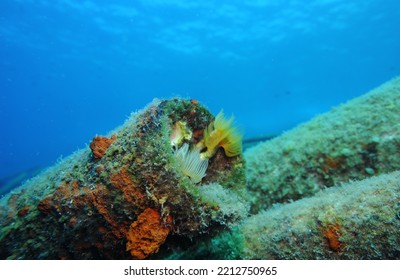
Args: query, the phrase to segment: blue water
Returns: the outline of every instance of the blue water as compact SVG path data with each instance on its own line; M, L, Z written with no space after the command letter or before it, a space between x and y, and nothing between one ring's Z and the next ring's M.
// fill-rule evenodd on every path
M251 137L282 132L372 88L400 73L400 2L396 0L249 0L213 1L167 0L106 1L56 0L0 0L0 178L32 167L52 165L60 156L66 156L89 143L95 134L102 135L124 122L130 112L141 109L154 98L189 97L198 100L216 114L222 107L227 115L234 114L246 137Z

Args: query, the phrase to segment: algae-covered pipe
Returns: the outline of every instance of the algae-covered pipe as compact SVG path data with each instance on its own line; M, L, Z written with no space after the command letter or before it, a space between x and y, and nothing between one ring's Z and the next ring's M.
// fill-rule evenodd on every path
M244 153L247 165L247 187L253 199L252 204L252 212L256 213L263 209L267 209L275 203L285 203L312 195L322 189L353 180L358 180L400 169L400 76L388 82L360 97L356 98L289 131L280 136L249 149Z
M174 98L170 100L156 100L142 111L134 114L119 128L106 137L96 136L88 147L75 153L0 199L0 259L131 259L158 258L157 252L180 248L186 241L199 236L203 238L240 220L246 213L244 185L244 163L241 151L241 139L230 121L220 114L215 119L198 101ZM229 204L234 197L236 205L242 202L240 211L232 211Z
M235 230L236 240L233 244L231 237L226 235L218 241L229 248L214 256L220 258L228 258L225 252L236 252L235 258L250 259L400 259L400 171L391 173L378 176L327 189L309 198L305 198L289 204L276 206L251 217Z

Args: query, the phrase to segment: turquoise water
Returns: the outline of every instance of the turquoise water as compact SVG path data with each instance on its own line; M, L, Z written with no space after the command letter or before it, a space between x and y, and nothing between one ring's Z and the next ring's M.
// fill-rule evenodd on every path
M0 127L0 179L28 169L54 164L57 159L85 146L97 134L102 135L121 124L131 112L141 109L154 98L185 97L197 99L216 115L222 107L227 115L234 114L238 123L248 138L280 133L370 89L400 73L400 3L395 0L294 0L290 1L256 0L209 1L161 0L146 1L2 0L0 4Z

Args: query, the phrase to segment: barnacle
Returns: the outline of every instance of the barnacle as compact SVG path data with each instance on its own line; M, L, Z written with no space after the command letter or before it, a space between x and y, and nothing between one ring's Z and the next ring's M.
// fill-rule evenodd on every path
M200 182L205 175L206 175L206 171L208 166L208 159L202 159L200 155L199 149L189 150L189 146L186 142L179 149L175 151L175 156L182 172L192 180L192 182L196 183Z
M221 147L224 149L226 156L231 157L235 156L240 154L242 150L242 135L238 132L236 127L232 126L234 119L233 115L230 119L226 119L222 110L216 116L214 121L210 123L204 131L204 138L202 142L203 147L206 147L206 151L201 154L202 158L211 158L216 152L219 147Z

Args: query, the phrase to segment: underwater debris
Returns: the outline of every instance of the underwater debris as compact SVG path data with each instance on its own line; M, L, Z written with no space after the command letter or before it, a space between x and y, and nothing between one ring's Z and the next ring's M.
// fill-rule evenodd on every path
M231 211L229 215L220 212L222 208L226 213L227 206L215 207L205 193L200 193L198 183L217 184L223 190L229 188L229 192L244 200L245 192L244 161L241 153L233 158L218 156L213 157L212 171L205 176L208 160L200 159L199 151L194 148L201 139L192 137L192 131L203 131L214 117L199 103L178 98L167 100L156 100L142 111L134 114L121 127L114 131L111 138L96 136L89 147L77 152L25 183L14 191L0 199L0 259L14 258L21 259L127 259L160 258L165 255L167 250L185 250L186 246L192 246L198 237L205 240L217 232L229 228L243 217L243 213ZM182 175L182 170L191 178ZM171 136L175 132L180 137ZM175 151L171 145L177 145Z
M211 158L216 152L219 147L223 148L226 156L231 157L241 154L242 148L242 135L238 131L236 127L232 126L234 119L233 115L229 120L225 118L222 109L216 116L214 121L210 123L204 131L204 138L202 144L207 150L201 154L205 158Z

